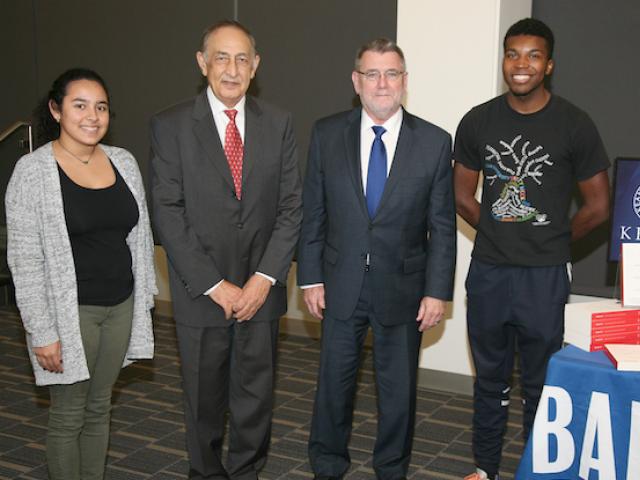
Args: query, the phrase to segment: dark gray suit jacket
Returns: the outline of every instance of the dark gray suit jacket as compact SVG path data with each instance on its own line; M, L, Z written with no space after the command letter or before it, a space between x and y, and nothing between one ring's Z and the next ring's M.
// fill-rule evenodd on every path
M310 146L303 197L304 218L298 253L298 285L325 283L326 314L340 320L348 319L354 312L362 286L367 255L370 259L369 279L373 294L373 307L379 322L386 326L415 321L421 297L429 296L449 301L452 297L456 250L456 226L451 163L451 138L445 131L405 111L393 162L375 218L369 219L363 190L360 161L361 108L318 120L314 127Z
M167 253L174 314L177 322L193 326L226 325L223 309L202 293L224 278L241 287L256 270L277 279L261 309L257 312L252 321L274 320L286 312L286 279L299 233L301 218L301 189L295 141L290 114L247 95L245 109L246 119L241 202L235 198L232 178L205 92L192 99L169 108L151 118L152 149L151 172L151 190L155 231Z

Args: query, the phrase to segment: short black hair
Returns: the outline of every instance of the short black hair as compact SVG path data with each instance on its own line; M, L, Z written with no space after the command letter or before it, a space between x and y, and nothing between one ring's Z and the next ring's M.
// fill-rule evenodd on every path
M548 52L548 57L550 60L553 56L554 44L554 36L550 28L543 22L539 20L531 18L524 18L513 24L508 30L505 35L503 43L503 48L506 50L507 39L514 36L523 35L530 35L540 37L544 39L546 43Z

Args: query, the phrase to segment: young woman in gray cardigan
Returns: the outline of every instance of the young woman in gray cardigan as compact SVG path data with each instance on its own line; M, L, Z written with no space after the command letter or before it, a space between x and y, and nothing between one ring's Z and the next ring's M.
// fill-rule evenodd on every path
M46 101L41 107L40 133L50 142L20 159L15 168L6 192L8 247L7 255L15 286L17 302L26 333L27 343L37 385L49 385L50 399L47 457L50 478L54 480L103 479L108 440L112 389L121 368L135 360L153 358L153 335L150 311L156 291L153 257L153 244L142 181L136 161L127 150L100 144L109 124L109 99L104 81L93 71L75 68L62 74L54 83Z

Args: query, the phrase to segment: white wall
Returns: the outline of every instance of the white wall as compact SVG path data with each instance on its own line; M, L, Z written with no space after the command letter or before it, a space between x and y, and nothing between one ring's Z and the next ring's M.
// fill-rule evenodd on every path
M501 68L502 38L506 28L519 19L531 15L531 0L453 0L446 2L439 0L398 0L397 40L406 57L409 82L406 106L409 111L446 129L453 136L459 120L470 108L493 97L502 91ZM458 220L458 250L454 298L448 319L424 336L420 367L467 375L473 373L466 333L466 311L464 282L469 264L474 232L462 219Z

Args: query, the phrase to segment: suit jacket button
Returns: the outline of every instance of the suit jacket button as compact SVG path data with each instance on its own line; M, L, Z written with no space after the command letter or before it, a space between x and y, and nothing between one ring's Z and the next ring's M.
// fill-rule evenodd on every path
M242 222L238 222L236 225L236 226L238 229L242 229L243 228L243 224Z

